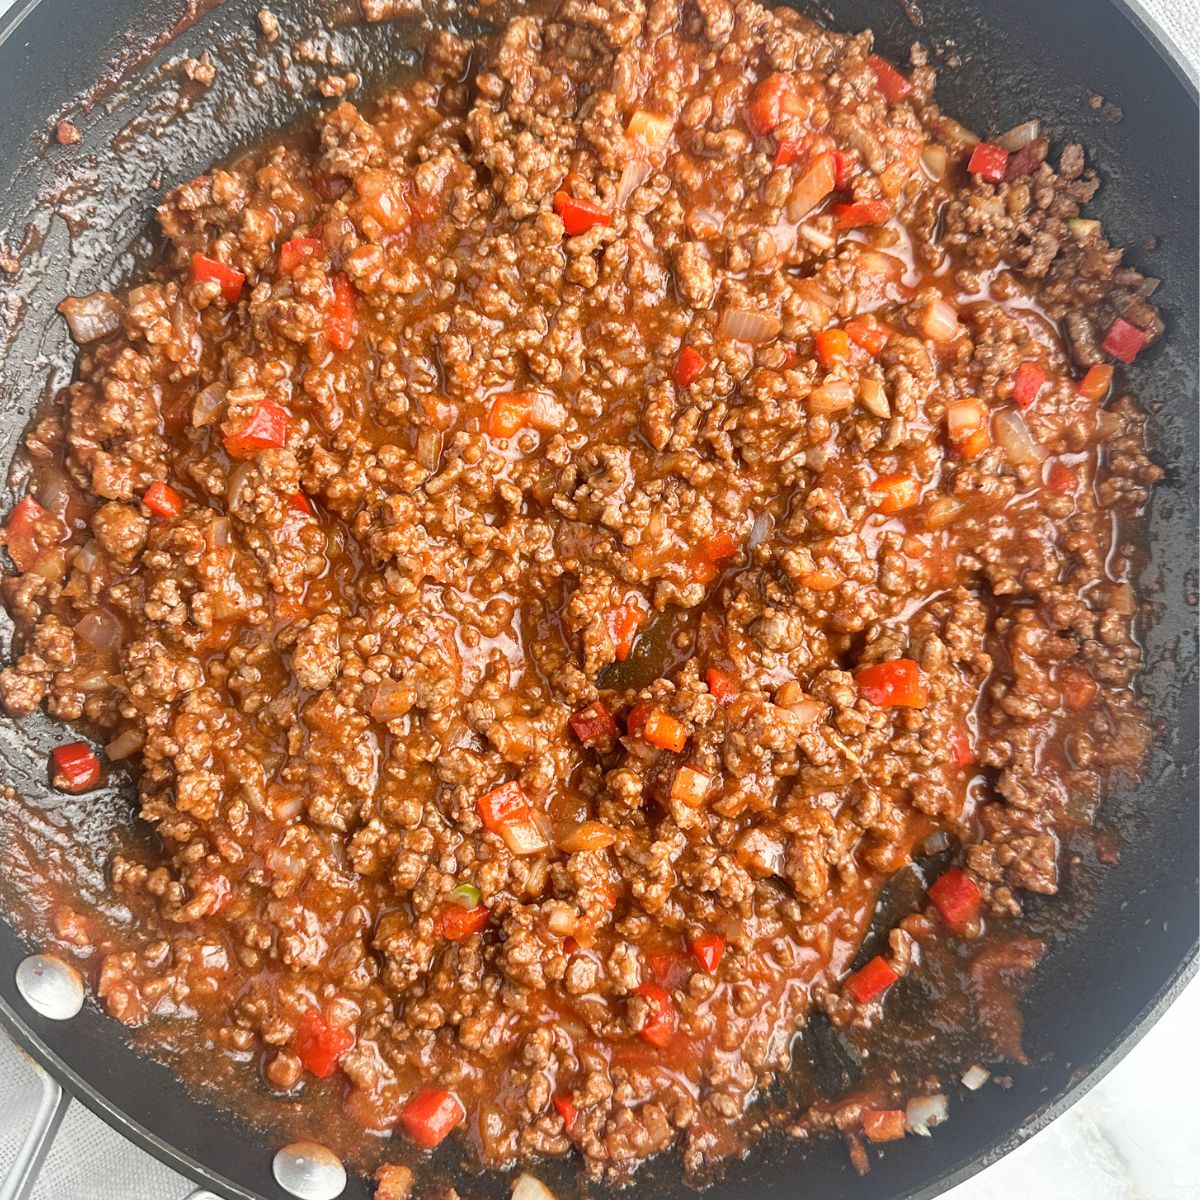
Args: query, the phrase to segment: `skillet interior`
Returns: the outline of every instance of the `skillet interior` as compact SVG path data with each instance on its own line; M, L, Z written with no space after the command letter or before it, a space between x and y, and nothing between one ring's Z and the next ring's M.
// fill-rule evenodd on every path
M874 28L883 51L901 61L915 36L962 63L943 73L938 97L945 110L984 133L1038 114L1053 140L1078 136L1105 179L1094 208L1137 267L1166 281L1157 295L1169 333L1137 375L1137 390L1152 412L1151 447L1168 474L1152 500L1142 592L1149 602L1144 686L1159 728L1144 783L1112 797L1105 813L1123 841L1120 867L1103 869L1086 850L1067 872L1066 896L1050 903L1057 914L1090 897L1087 918L1043 963L1025 1008L1032 1067L1013 1072L1014 1086L953 1106L951 1122L932 1139L897 1143L867 1179L855 1176L838 1144L762 1146L747 1162L734 1164L710 1194L715 1200L794 1193L799 1172L813 1193L843 1197L930 1196L1021 1140L1125 1050L1195 955L1197 870L1196 553L1197 521L1197 182L1196 93L1111 0L1048 6L1037 0L927 0L918 30L899 0L831 0L832 13L801 3L801 9L842 29ZM40 0L0 44L0 91L8 118L0 130L0 242L19 246L27 223L37 230L17 278L0 283L6 368L0 387L0 460L6 465L35 404L67 381L73 351L53 307L62 296L117 283L154 244L150 214L160 192L311 109L320 100L310 88L284 89L273 67L263 88L246 86L247 62L264 50L254 16L260 0L225 0L164 50L142 52L194 6L182 0ZM0 921L0 1017L91 1105L152 1149L228 1196L277 1195L268 1164L278 1140L193 1099L166 1067L133 1054L120 1027L91 1007L65 1028L29 1016L13 995L12 972L29 947ZM37 820L20 819L50 842L79 842L65 859L89 887L103 886L104 829L128 803L118 795L70 799L48 792L44 777L45 753L61 737L54 721L0 723L0 778L38 807ZM410 24L343 28L340 45L371 90L410 56ZM180 74L161 67L172 56L208 48L219 63L216 85L176 116ZM287 41L347 6L328 0L276 0ZM670 1196L685 1194L673 1163L664 1160L639 1176L640 1186ZM46 149L53 119L70 111L87 137L79 146ZM1089 92L1099 93L1125 111L1119 124L1088 105ZM17 815L0 799L0 854ZM472 27L429 3L431 22ZM294 68L293 79L311 85L315 72ZM355 1179L345 1194L365 1197L366 1186ZM0 908L15 906L0 883ZM87 112L77 99L93 88Z

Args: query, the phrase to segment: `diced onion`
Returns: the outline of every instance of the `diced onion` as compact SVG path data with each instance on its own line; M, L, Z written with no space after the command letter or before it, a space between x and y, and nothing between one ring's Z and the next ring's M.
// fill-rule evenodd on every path
M527 855L541 852L548 848L548 841L531 818L504 824L496 830L514 855Z
M1093 235L1099 233L1102 224L1097 220L1078 218L1073 218L1067 222L1068 229L1072 237L1078 241L1084 241Z
M123 732L105 746L105 753L110 761L119 761L127 758L141 749L144 743L144 735L140 730L128 729Z
M798 282L795 289L797 311L815 328L824 328L829 325L835 302L820 286L811 279L803 279Z
M107 672L103 670L94 670L84 675L72 677L71 683L74 688L86 694L92 694L107 690L110 686L110 680Z
M787 199L786 210L788 219L793 222L799 222L817 207L834 189L834 181L832 170L826 161L828 156L822 154L794 185Z
M1162 280L1154 277L1145 277L1138 288L1139 294L1147 298L1153 295L1161 285Z
M797 230L797 234L811 246L819 252L825 252L834 248L836 242L834 238L817 229L810 224L805 223L800 225Z
M1037 139L1040 133L1040 121L1035 119L1018 124L1003 134L994 139L994 144L1012 153L1020 151Z
M224 404L227 388L223 383L212 383L198 393L193 402L192 419L193 426L198 427L210 425L217 419Z
M248 459L240 462L231 470L227 483L227 502L231 507L240 500L256 469L255 461Z
M64 471L48 465L39 475L35 494L38 501L47 511L60 519L64 519L71 498L74 493L74 489Z
M858 253L859 265L860 270L890 278L897 278L902 274L904 267L902 260L894 256L870 248L861 248Z
M774 314L761 312L757 310L738 307L724 309L721 320L722 331L736 340L754 344L770 341L778 335L782 326L780 318Z
M945 176L948 164L948 154L945 147L936 143L927 143L923 148L921 154L921 162L924 169L933 181L941 181Z
M948 1117L948 1099L943 1093L930 1096L913 1098L906 1106L906 1123L908 1130L923 1136L930 1136L930 1129L944 1123Z
M538 390L531 393L532 401L529 417L529 424L541 432L557 432L565 425L568 415L566 407L548 392Z
M556 1200L554 1194L535 1177L527 1173L522 1173L517 1179L514 1185L511 1200Z
M977 1091L990 1079L990 1072L978 1064L974 1064L961 1077L962 1084L970 1090Z
M920 315L920 327L925 336L938 343L947 343L956 337L960 328L956 311L949 303L942 299L938 298L929 302Z
M115 332L121 325L123 310L121 302L108 291L98 291L82 297L68 297L59 304L58 309L66 319L73 340L79 344L88 344Z
M843 380L830 380L815 388L807 397L808 408L814 413L831 413L845 410L853 406L855 401L854 392L849 383Z
M229 518L225 516L218 516L212 520L209 526L207 537L207 542L209 550L222 549L228 546L230 541L230 525Z
M965 509L965 503L951 496L941 496L931 503L926 514L926 525L932 529L940 529L952 524L962 513Z
M107 612L96 611L84 616L73 628L78 637L94 648L109 648L119 643L122 635L122 629L116 618Z
M577 926L578 920L576 915L569 905L559 902L553 902L550 906L547 921L548 929L558 936L563 937L571 935Z
M576 825L558 837L557 843L560 848L569 853L599 850L611 845L616 839L616 832L607 824L597 821L586 821Z
M371 714L374 719L383 723L402 717L412 708L415 699L411 686L401 682L387 679L378 684L371 702Z
M631 160L625 165L619 181L615 199L615 208L619 209L624 207L632 194L636 191L650 174L651 168L647 162L639 157Z
M994 423L995 438L1013 465L1036 465L1042 463L1048 456L1048 451L1033 438L1019 414L1014 409L1006 409L996 415Z
M639 108L631 117L626 130L626 135L647 149L653 151L663 151L670 141L674 126L674 120Z
M883 383L871 377L866 377L861 381L859 389L859 397L863 406L869 413L881 419L889 419L891 415L889 401Z
M84 574L90 574L102 560L102 554L100 544L93 538L81 548L74 557L72 566Z
M692 808L698 808L703 804L712 785L712 777L687 766L682 766L677 771L671 787L671 799Z
M974 398L965 398L954 401L947 405L946 412L947 432L951 441L960 442L978 431L986 421L986 411L980 401Z

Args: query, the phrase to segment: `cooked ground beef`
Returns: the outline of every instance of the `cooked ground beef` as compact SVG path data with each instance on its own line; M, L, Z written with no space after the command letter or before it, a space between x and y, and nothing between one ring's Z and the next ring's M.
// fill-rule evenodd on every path
M115 857L110 885L138 917L95 949L95 986L112 1013L127 1024L188 1020L277 1091L339 1096L360 1126L431 1146L457 1125L488 1165L578 1150L593 1175L617 1178L678 1140L690 1169L718 1157L812 1012L855 1028L886 1020L887 990L936 939L969 939L1057 886L1059 837L1091 814L1111 766L1136 766L1148 738L1131 686L1138 667L1126 546L1113 535L1159 474L1145 456L1137 406L1109 396L1108 351L1127 359L1162 333L1133 273L1080 211L1098 186L1078 146L977 147L930 102L935 73L919 59L905 76L872 55L870 35L837 35L746 0L565 0L551 17L522 12L484 46L434 34L420 75L366 108L340 102L313 129L179 186L158 210L168 248L159 270L120 301L106 294L64 306L84 347L76 381L29 438L36 495L9 518L5 598L20 631L0 692L7 711L81 718L136 769L142 813L162 844ZM884 952L850 973L878 892L932 837L958 851L924 909L894 927ZM809 1125L871 1136L882 1128L861 1096ZM61 786L91 787L96 760L78 746L55 761ZM395 1163L378 1177L387 1196L407 1196L412 1174ZM980 969L991 993L1015 987L1015 972ZM367 14L382 19L409 7L381 0Z

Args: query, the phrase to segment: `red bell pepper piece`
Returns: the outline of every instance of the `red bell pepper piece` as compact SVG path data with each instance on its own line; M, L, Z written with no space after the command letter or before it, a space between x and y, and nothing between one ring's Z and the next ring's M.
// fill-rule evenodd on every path
M1020 364L1014 377L1013 400L1022 408L1027 408L1033 404L1048 378L1047 373L1035 363L1026 361Z
M850 203L841 203L833 205L831 210L836 228L847 229L880 225L886 222L891 214L890 204L882 200L866 200Z
M616 735L617 727L612 715L603 703L597 700L570 716L568 723L578 739L585 745L593 745L610 739Z
M956 722L950 731L949 740L953 764L957 768L961 769L974 764L975 758L967 728L965 722Z
M853 318L845 324L845 330L851 341L873 356L877 355L884 349L891 336L891 331L873 318L865 316Z
M51 752L52 769L51 782L58 790L74 794L81 793L95 786L100 780L101 769L99 759L87 742L79 741L56 746Z
M701 966L707 973L712 974L716 972L722 959L725 947L725 938L719 934L713 933L704 933L693 939L690 946L691 952Z
M626 716L626 730L628 735L632 736L641 732L644 728L652 708L651 702L642 700L635 703L630 709Z
M1090 706L1098 693L1098 685L1092 675L1086 669L1070 664L1058 668L1057 681L1064 706L1070 711L1075 712L1081 711Z
M680 387L687 387L702 373L707 364L705 358L691 346L684 346L681 350L674 366L673 373L674 382Z
M477 808L481 820L486 828L495 832L508 825L520 822L528 818L531 812L527 799L519 781L511 780L478 797Z
M637 633L645 618L644 612L632 604L622 604L608 614L608 625L610 637L613 643L617 661L624 661L630 653L637 637Z
M481 905L469 909L453 903L446 906L437 918L436 927L442 937L450 941L460 941L484 928L490 917L490 909Z
M333 302L326 320L326 335L330 343L336 350L347 351L352 347L357 336L358 326L356 311L356 295L354 287L349 278L344 273L338 273L332 278Z
M311 237L291 239L281 246L279 262L281 273L290 274L300 266L323 252L324 248L323 242L319 238Z
M658 748L665 749L675 753L681 752L686 744L688 734L685 726L675 718L659 709L652 708L645 719L642 731L643 736L648 743Z
M920 498L920 486L918 481L907 473L897 473L878 477L870 486L871 491L883 497L878 507L880 512L890 514L910 508L917 504Z
M876 956L845 980L845 989L860 1006L869 1003L897 982L899 976L888 962L881 956Z
M191 266L191 282L216 281L219 285L221 294L227 303L233 304L238 300L246 277L243 273L229 266L199 252L195 252L192 257Z
M779 140L773 162L774 167L780 167L790 165L797 160L802 144L801 138L783 138Z
M175 489L160 481L154 481L142 496L142 503L152 514L163 519L172 519L180 515L185 505L185 500Z
M570 1131L578 1115L578 1108L568 1096L561 1094L557 1094L552 1097L552 1102L562 1119L566 1130Z
M302 1016L299 1027L291 1042L291 1048L310 1073L321 1078L329 1077L334 1071L341 1056L354 1045L354 1036L349 1029L330 1027L319 1010L313 1008L307 1010Z
M648 1002L649 1012L645 1021L640 1030L641 1038L660 1048L669 1044L675 1034L678 1018L671 996L663 987L653 983L646 983L634 989L635 994L643 996Z
M574 197L565 191L559 191L555 196L553 204L554 210L563 222L565 233L569 236L574 236L585 232L596 225L609 226L612 220L612 213L587 200Z
M286 445L289 429L289 419L287 411L270 399L263 399L258 402L253 410L236 432L227 434L223 440L227 453L234 458L249 457L265 449L281 448Z
M799 107L795 81L791 76L777 72L772 74L757 84L752 94L746 115L747 123L754 134L761 137L771 132L788 115L795 115Z
M314 511L313 506L310 500L303 491L297 489L290 498L289 502L289 506L292 510L300 512L306 515L313 515Z
M1059 460L1055 459L1049 462L1047 466L1045 480L1046 485L1050 490L1059 494L1073 494L1078 488L1078 479L1074 471Z
M526 424L532 412L533 404L533 396L517 393L506 393L494 397L486 419L485 429L489 437L500 439L512 438Z
M1084 377L1078 386L1078 392L1086 398L1097 401L1103 400L1107 395L1111 386L1114 374L1114 368L1108 364L1098 364L1089 368Z
M8 516L5 526L6 545L10 556L19 571L26 572L33 566L41 551L37 536L36 526L51 514L32 496L26 496L15 505Z
M823 367L831 368L847 360L849 353L849 335L844 329L832 328L818 332L815 336L815 346L818 359Z
M451 1093L442 1089L428 1088L418 1093L409 1100L400 1115L399 1122L408 1139L423 1149L432 1150L458 1125L465 1119L466 1114L462 1103Z
M1110 326L1102 343L1104 352L1127 364L1133 362L1139 352L1146 345L1147 333L1121 317L1116 317Z
M696 549L691 556L690 571L693 579L704 584L711 583L719 573L718 564L735 555L739 548L737 543L728 532L721 530L707 537Z
M850 179L854 173L854 159L852 153L835 150L832 153L834 165L834 173L835 189L842 190L847 187Z
M879 90L889 102L896 103L908 96L912 90L912 83L889 62L877 54L872 54L865 60L875 75Z
M718 668L708 668L706 672L706 683L709 691L720 704L725 705L731 704L738 694L739 689L733 676L727 672Z
M869 702L880 707L923 707L928 701L927 689L916 662L908 659L897 659L870 665L856 672L855 681L861 696Z
M929 896L945 922L955 932L964 932L978 917L981 906L981 893L975 881L961 868L951 867L940 876L929 890Z
M976 175L988 182L998 183L1004 179L1010 153L1002 148L985 142L978 142L973 150L967 168L968 172Z

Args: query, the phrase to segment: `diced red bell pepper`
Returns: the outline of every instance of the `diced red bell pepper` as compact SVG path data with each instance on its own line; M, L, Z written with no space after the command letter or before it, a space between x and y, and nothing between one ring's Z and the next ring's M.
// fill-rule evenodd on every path
M552 1098L552 1103L562 1119L566 1130L570 1130L576 1121L578 1114L578 1108L568 1096L561 1094L555 1094Z
M705 358L691 346L683 346L674 365L673 376L675 383L680 387L687 387L702 373L707 364Z
M770 133L789 114L795 115L799 108L795 81L791 76L778 72L770 75L755 86L746 114L747 123L754 134L760 137Z
M851 341L865 351L873 356L877 355L884 349L891 337L891 330L881 324L873 318L865 316L854 318L846 323L845 330Z
M961 769L974 764L975 757L966 723L957 721L950 731L949 740L953 764L957 768Z
M722 959L725 947L725 938L719 934L713 933L705 933L698 936L692 940L690 948L693 955L707 973L712 974L716 972Z
M192 282L216 281L219 285L221 294L227 303L233 304L238 300L246 277L243 273L229 266L196 251L191 259L191 276Z
M163 519L173 519L181 514L185 506L185 500L175 489L160 481L154 481L142 496L142 503L152 514Z
M781 138L778 143L773 161L775 167L789 166L796 161L802 146L802 140L798 138Z
M720 530L703 540L691 555L690 568L692 578L701 583L710 583L718 575L718 564L735 555L739 548L737 543L728 532Z
M951 867L938 878L929 890L929 896L947 926L957 933L965 932L979 916L982 900L979 888L973 879L961 868Z
M526 424L532 412L533 397L527 394L507 393L495 397L488 412L485 428L489 437L500 439L512 438Z
M708 668L706 672L706 683L709 691L720 704L725 705L731 704L738 694L739 690L736 681L732 675L725 671L718 668Z
M836 229L848 229L885 224L891 214L890 204L882 200L867 200L850 203L833 204L831 211Z
M889 62L877 54L872 54L865 60L875 75L879 90L889 102L896 103L908 96L912 90L912 83Z
M100 781L101 769L99 759L89 744L80 740L55 747L51 752L51 782L58 790L74 794L83 792L95 786Z
M407 1138L422 1149L431 1150L438 1146L450 1132L465 1119L465 1108L455 1095L442 1089L428 1088L418 1093L409 1100L400 1114L399 1122Z
M626 732L632 736L638 734L643 730L652 708L651 702L642 699L633 705L626 716Z
M1114 369L1110 364L1098 364L1089 368L1083 379L1078 386L1078 392L1086 398L1097 401L1103 400L1107 396L1112 384Z
M323 242L319 238L311 237L290 239L281 246L279 261L280 271L285 274L291 274L300 266L324 252Z
M1147 333L1122 317L1116 317L1109 327L1101 346L1104 352L1127 364L1133 362L1139 352L1146 345Z
M868 1140L875 1143L897 1140L903 1138L906 1133L906 1112L900 1108L892 1110L869 1110L863 1114L863 1131Z
M671 996L662 986L648 982L636 988L634 992L647 1000L650 1012L640 1030L640 1034L643 1039L660 1048L668 1045L675 1034L678 1018Z
M831 328L818 332L815 336L815 346L818 359L823 367L831 368L847 360L849 353L849 334L842 328Z
M1020 364L1014 377L1013 400L1022 408L1027 408L1033 404L1048 378L1047 373L1035 363L1026 360Z
M314 511L312 504L310 500L303 491L297 489L290 498L289 505L291 509L307 515L313 515Z
M588 705L571 716L568 723L578 739L585 745L593 745L614 737L618 731L612 715L603 703L598 700Z
M677 949L663 949L649 952L646 956L646 962L652 982L668 990L676 987L680 987L685 983L690 972L690 967L684 955Z
M327 1078L334 1072L341 1056L354 1045L355 1037L349 1029L331 1027L318 1009L307 1009L301 1018L299 1027L291 1042L291 1048L307 1071L320 1078Z
M870 490L883 498L877 508L881 513L890 514L910 508L917 504L920 498L920 485L914 477L905 473L897 473L878 477L870 486Z
M968 172L976 175L987 182L998 183L1004 179L1010 153L1002 148L985 142L980 142L975 145L967 166Z
M656 747L678 753L682 751L687 741L688 734L685 726L673 717L659 709L651 709L646 717L642 731L643 736L648 743Z
M459 941L483 929L489 920L490 912L487 907L480 905L470 909L451 903L444 908L437 918L436 927L442 937L450 941Z
M227 453L234 458L249 457L265 449L280 448L286 446L289 430L289 419L287 411L270 399L263 399L258 402L252 412L236 432L225 435L224 442Z
M325 331L329 342L337 351L347 351L352 348L357 337L358 325L356 310L356 293L353 285L348 276L343 273L338 273L332 278L333 302L326 320Z
M10 556L20 572L27 571L33 566L41 551L36 534L36 525L51 515L33 496L26 496L15 505L8 516L5 526L6 545Z
M477 810L481 820L488 830L497 832L505 826L520 822L528 818L531 811L527 799L519 781L511 780L478 797Z
M833 150L835 188L840 191L846 188L854 172L854 156L849 152Z
M1067 664L1059 668L1057 680L1064 707L1073 712L1082 711L1092 704L1098 692L1098 685L1092 675L1085 669L1071 664Z
M881 956L875 956L861 968L849 976L845 982L845 989L859 1005L864 1005L870 1003L898 981L899 976L888 962Z
M1048 462L1045 479L1046 485L1051 491L1060 494L1067 495L1075 493L1078 487L1078 479L1074 471L1059 460L1055 459Z
M860 695L869 702L879 707L923 707L928 701L927 689L917 663L909 659L897 659L870 665L855 672L855 682Z
M630 653L636 640L637 634L645 618L645 612L631 604L622 604L608 614L608 626L617 661L624 661Z
M606 226L611 225L612 213L587 200L575 197L564 191L559 191L555 196L553 204L554 210L563 222L565 233L569 236L575 236L583 233L597 225Z

